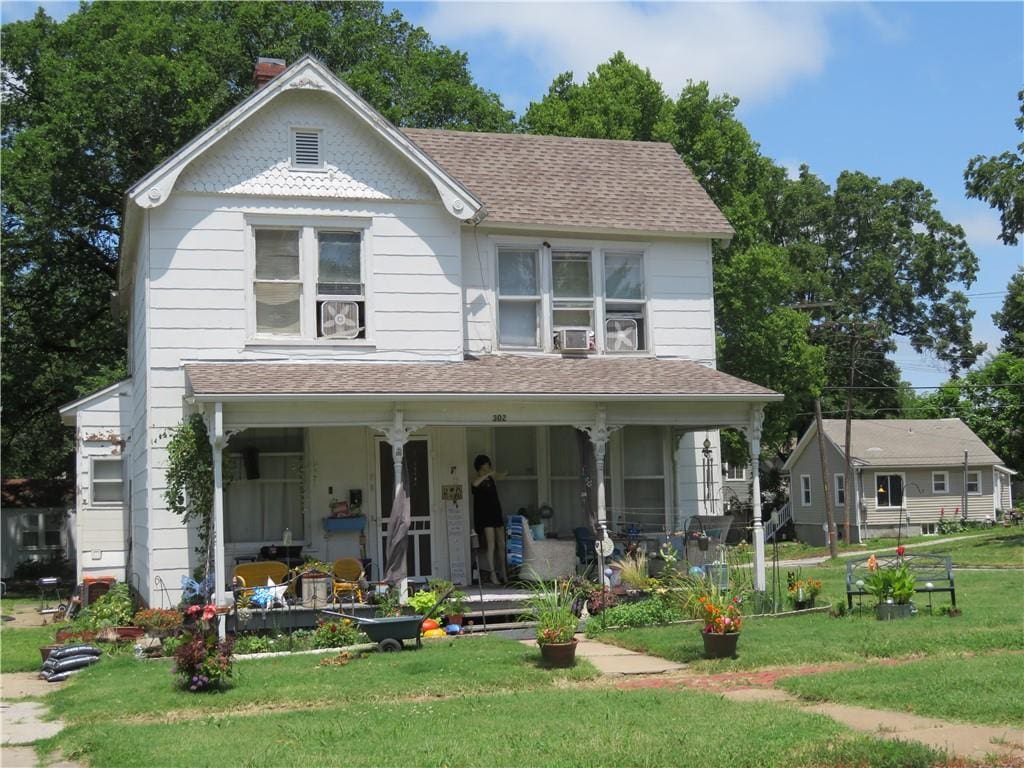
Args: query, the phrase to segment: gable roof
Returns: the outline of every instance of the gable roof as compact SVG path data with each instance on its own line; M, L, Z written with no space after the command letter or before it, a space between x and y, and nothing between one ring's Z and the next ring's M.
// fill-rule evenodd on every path
M127 396L131 394L132 379L128 378L75 400L59 407L58 412L64 424L68 426L74 426L76 422L76 416L79 411L111 397Z
M691 361L679 359L490 355L456 362L426 363L363 363L350 361L326 363L185 363L189 394L201 400L246 398L343 397L370 399L377 397L442 398L448 396L594 398L735 400L765 402L781 400L783 395Z
M442 166L466 184L486 206L488 224L531 225L594 231L625 230L730 238L733 228L670 144L662 143L513 134L478 133L425 129L404 129L404 133Z
M1000 458L958 418L925 420L893 419L853 420L851 432L851 458L855 465L885 467L921 467L962 465L966 450L970 465L995 465L1003 463ZM824 419L822 425L826 437L840 453L844 453L845 437L845 419ZM783 467L784 471L789 471L818 433L813 422Z

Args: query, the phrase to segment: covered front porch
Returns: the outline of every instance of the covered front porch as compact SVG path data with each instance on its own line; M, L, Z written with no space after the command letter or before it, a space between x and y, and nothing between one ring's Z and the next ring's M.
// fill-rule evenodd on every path
M685 530L691 517L722 512L707 509L705 441L717 448L717 429L732 428L745 432L753 457L759 454L763 406L780 395L684 360L511 359L434 364L187 364L191 401L208 415L215 473L214 555L218 603L223 603L235 562L267 556L267 547L288 547L287 556L313 557L329 562L346 556L364 560L367 581L377 581L386 570L387 531L396 478L405 462L411 506L407 570L412 579L444 578L465 586L496 566L478 559L470 499L474 456L487 455L504 475L497 483L503 511L544 520L544 547L563 554L565 573L575 573L593 559L578 546L581 529L590 531L589 545L609 539L597 557L597 572L603 572L602 556L614 550L613 536L658 538ZM753 473L755 577L759 589L764 587L764 550L757 475ZM347 504L348 522L337 522L338 501Z

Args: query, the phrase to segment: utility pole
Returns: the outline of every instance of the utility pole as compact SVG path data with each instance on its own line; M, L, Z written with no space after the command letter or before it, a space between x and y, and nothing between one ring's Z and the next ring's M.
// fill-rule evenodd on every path
M963 472L962 491L962 518L965 522L968 518L968 491L967 487L968 479L968 452L966 449L964 452Z
M823 495L828 531L829 550L831 558L837 558L837 533L828 479L825 443L825 437L822 418L820 397L816 397L814 402L815 410L815 419L818 439L819 453L821 467Z
M845 407L844 476L844 538L847 545L852 544L851 527L851 512L854 501L851 493L852 481L851 447L852 433L852 411L853 389L855 382L857 343L856 336L851 343L849 376Z

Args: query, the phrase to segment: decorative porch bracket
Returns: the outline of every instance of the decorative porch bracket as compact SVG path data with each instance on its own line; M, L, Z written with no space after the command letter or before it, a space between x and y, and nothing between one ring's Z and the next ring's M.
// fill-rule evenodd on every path
M750 420L748 424L739 426L747 436L751 460L753 531L754 555L754 586L757 591L766 591L765 535L763 526L759 468L759 461L764 413L763 406L758 405L751 408Z
M599 572L599 580L600 584L605 584L603 545L608 536L607 521L607 511L605 485L605 461L607 444L612 434L621 427L607 425L605 408L598 408L593 425L577 425L576 428L586 433L589 437L594 449L596 465L597 483L597 514L598 518L597 543L597 555Z

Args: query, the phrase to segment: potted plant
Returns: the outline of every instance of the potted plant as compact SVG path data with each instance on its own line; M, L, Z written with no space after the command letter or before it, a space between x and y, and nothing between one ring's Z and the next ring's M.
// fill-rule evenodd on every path
M540 510L529 507L520 511L524 515L531 530L531 535L534 541L543 541L546 537L544 521Z
M133 623L144 630L146 634L156 638L165 638L182 626L182 616L177 610L169 609L145 609L137 612L133 619Z
M869 575L864 584L864 590L876 599L875 613L878 620L887 620L910 617L913 613L912 598L915 592L915 577L906 564L902 562L893 567L881 568L878 564L875 555L870 555L867 564Z
M795 610L804 610L814 607L816 596L820 593L822 586L822 581L817 579L809 578L800 578L791 580L788 586L788 596L793 605Z
M290 570L291 577L299 580L302 599L302 604L306 607L326 606L331 590L331 583L332 565L314 558L307 558L304 562Z
M573 610L576 594L569 582L545 582L541 581L536 584L528 605L531 610L531 616L536 622L536 638L543 660L549 667L574 667L577 642L574 636L578 627L578 619Z
M461 591L455 590L450 593L448 598L445 603L444 610L447 625L452 625L463 626L467 597L465 593Z
M729 597L720 591L713 589L697 598L703 624L701 632L704 644L705 656L709 658L730 658L735 656L739 634L742 627L742 618L740 610L740 600L739 596Z

